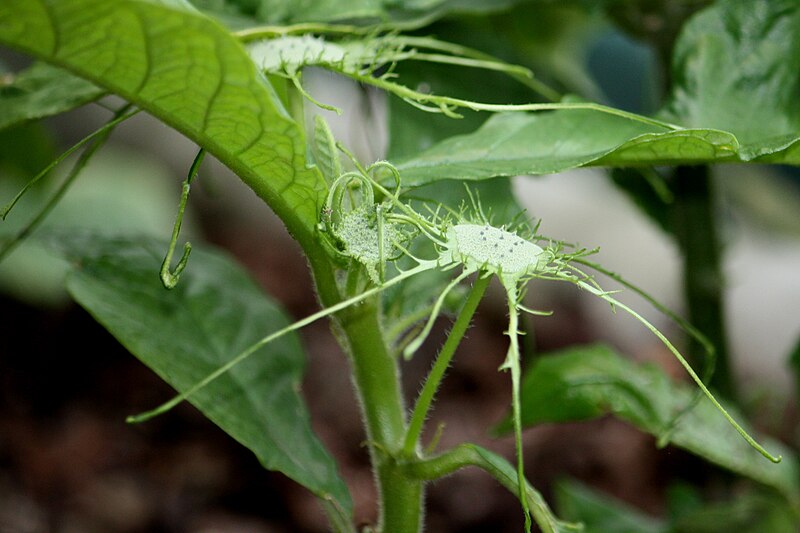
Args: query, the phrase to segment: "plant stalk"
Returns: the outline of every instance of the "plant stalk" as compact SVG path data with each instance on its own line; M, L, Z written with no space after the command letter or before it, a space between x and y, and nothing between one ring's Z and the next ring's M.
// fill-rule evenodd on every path
M343 313L339 323L347 339L354 380L361 404L370 453L380 499L380 514L378 528L379 532L416 533L421 529L423 482L407 477L405 473L397 468L395 458L400 450L406 430L405 403L402 396L397 361L388 349L379 322L378 299L373 299L363 305L354 307L351 312Z
M707 337L716 349L716 357L714 373L707 385L729 400L736 400L736 391L732 379L724 318L724 282L721 270L721 246L717 228L713 186L708 166L681 166L676 168L673 186L675 197L672 221L676 238L684 255L683 275L689 322ZM692 337L688 352L696 366L705 349Z
M459 344L462 339L490 281L490 276L482 277L478 275L452 329L431 370L415 405L408 431L406 435L403 450L404 455L410 456L414 454L418 445L424 423L439 386Z
M400 452L406 431L405 403L402 395L399 370L396 359L388 348L380 323L379 299L371 298L338 313L334 329L349 357L355 388L360 404L379 500L379 515L377 531L387 533L418 533L422 527L422 503L424 482L410 477L398 467L395 458ZM314 250L309 256L322 306L329 307L342 300L332 267L325 256Z

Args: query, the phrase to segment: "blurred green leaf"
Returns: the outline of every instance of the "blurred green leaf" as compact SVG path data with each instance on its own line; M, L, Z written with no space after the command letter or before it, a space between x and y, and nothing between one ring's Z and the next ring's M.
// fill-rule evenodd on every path
M564 480L557 483L555 489L555 501L559 515L569 520L580 521L585 525L585 533L727 533L733 531L741 533L792 533L797 530L798 516L785 499L778 497L773 493L762 489L737 493L732 500L721 502L704 502L700 500L673 515L666 521L649 516L615 499L573 480ZM693 489L692 498L697 493Z
M674 519L671 530L683 533L727 533L733 531L740 533L795 533L800 523L800 517L783 498L778 497L773 493L761 491L749 491L743 494L737 494L735 498L724 502L708 502L688 513L679 516Z
M37 63L18 73L7 73L0 77L0 130L23 122L55 115L81 106L102 96L105 92L91 83L64 70L44 63Z
M6 186L13 186L9 181L13 181L15 187L17 178L33 176L50 163L57 155L52 137L40 122L31 122L0 130L0 171L3 175L2 183ZM4 203L11 198L3 194L0 198L0 203ZM23 187L25 182L21 182L18 187Z
M673 56L671 93L660 115L670 121L689 127L715 128L733 133L739 142L738 159L797 164L800 160L800 104L797 97L800 85L800 6L797 2L761 0L755 2L737 0L717 3L695 15L683 28L677 40ZM634 171L615 171L614 182L632 196L637 205L664 229L668 229L669 207L662 202Z
M356 20L377 21L384 22L388 20L416 22L420 22L454 13L484 13L505 9L519 3L529 2L532 0L494 0L490 3L483 0L405 0L401 2L394 0L350 0L343 2L336 0L307 0L300 2L293 0L191 0L199 8L230 19L235 17L252 19L254 23L287 24L309 22L323 22Z
M70 294L139 359L180 392L186 390L270 331L279 329L289 324L286 314L263 293L242 268L222 253L194 248L188 267L176 289L165 290L157 275L167 243L152 239L103 238L86 235L58 238L57 246L73 265L66 282ZM335 503L340 513L350 516L352 507L348 490L338 475L335 462L312 432L307 412L299 392L305 361L304 353L296 335L286 335L263 349L188 399L227 433L255 453L265 468L282 472L328 502Z
M652 435L659 436L670 427L674 416L692 401L695 390L690 385L672 383L662 370L651 364L636 365L605 345L589 345L570 349L540 358L527 370L523 379L521 394L523 424L529 426L549 422L563 422L589 419L611 414ZM718 465L776 489L792 502L800 502L800 470L793 452L776 441L766 438L760 439L772 453L784 455L782 463L773 465L747 444L707 399L702 398L692 410L682 416L671 437L671 443ZM744 418L731 405L725 405L726 410L741 423ZM506 432L511 426L507 420L498 428Z
M239 42L216 22L177 1L155 2L140 0L6 0L0 4L0 42L68 69L144 109L197 142L234 171L268 203L300 241L307 246L314 241L314 230L326 183L317 170L306 166L304 131L286 114L268 81L258 71Z
M179 190L171 178L169 170L151 158L132 152L117 149L102 151L96 155L42 225L43 232L55 229L70 230L91 230L122 234L143 234L168 237L172 224ZM7 257L0 263L0 289L23 301L39 305L51 305L62 304L69 299L64 289L65 264L52 258L34 232L31 238L26 239ZM48 183L42 183L28 193L5 221L0 221L0 241L19 232L56 190L64 176L63 169L57 169ZM0 197L4 201L12 197L26 182L22 176L6 176L0 183ZM184 233L189 236L193 235L194 228L191 217L185 222ZM20 128L12 128L8 132L18 132ZM26 130L32 125L25 124Z
M584 98L601 101L604 95L586 66L591 49L603 31L608 31L607 22L593 1L572 1L568 2L539 2L535 9L523 4L513 9L495 16L492 24L496 32L495 38L506 40L515 52L515 57L509 61L531 68L536 78L545 80L548 84L557 86L561 92L577 94Z
M711 128L729 131L740 141L739 158L749 160L762 156L771 161L798 164L797 148L789 149L798 142L800 129L800 56L800 4L794 0L730 0L717 3L694 16L684 27L677 41L673 56L673 89L664 113L668 118L688 127Z
M562 480L556 484L554 494L558 514L565 519L583 523L585 533L667 533L672 530L663 521L645 514L623 503L589 488L573 480Z

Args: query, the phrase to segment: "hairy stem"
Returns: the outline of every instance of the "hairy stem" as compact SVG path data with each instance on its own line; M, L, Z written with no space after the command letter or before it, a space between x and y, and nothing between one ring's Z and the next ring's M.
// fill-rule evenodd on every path
M522 437L521 410L520 396L521 368L520 354L518 340L518 322L519 314L517 308L518 294L515 283L506 286L507 299L509 314L509 324L507 333L510 339L510 344L506 358L500 369L510 369L512 380L512 412L517 460L517 475L519 482L519 496L525 519L525 532L529 533L531 528L531 516L526 493L524 470L524 461Z
M354 380L362 409L368 444L380 500L379 532L417 533L421 528L423 483L417 480L409 479L398 468L394 459L406 430L405 405L401 392L397 360L387 348L379 322L379 302L373 299L360 306L351 308L337 321L346 339Z
M403 448L403 454L409 456L415 453L421 434L423 426L439 386L459 344L462 339L491 279L489 276L483 277L478 276L460 312L444 345L440 351L420 393L412 413Z
M462 107L474 111L499 112L530 112L564 110L592 110L612 115L653 126L675 131L683 128L664 121L591 102L562 102L519 104L496 104L477 102L456 98L422 93L380 77L375 77L370 74L362 74L334 69L333 70L362 83L369 84L392 93L421 109L433 112L441 112L453 118L462 118L452 110Z

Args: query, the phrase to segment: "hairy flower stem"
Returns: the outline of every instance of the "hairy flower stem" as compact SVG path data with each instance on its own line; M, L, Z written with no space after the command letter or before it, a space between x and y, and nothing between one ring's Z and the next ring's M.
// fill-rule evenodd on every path
M403 448L403 453L410 456L414 454L418 445L424 423L440 384L456 350L465 333L481 299L491 279L491 276L478 276L459 314L457 319L428 376L414 408Z

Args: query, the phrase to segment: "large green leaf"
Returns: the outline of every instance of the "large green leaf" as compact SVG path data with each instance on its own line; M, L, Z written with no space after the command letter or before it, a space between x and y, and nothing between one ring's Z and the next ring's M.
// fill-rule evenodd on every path
M135 0L5 0L0 5L0 42L65 68L134 103L183 133L205 148L228 166L265 199L302 243L310 245L325 185L318 171L306 167L305 143L303 131L285 112L268 82L258 71L241 45L221 25L176 1L159 3Z
M731 1L718 3L694 17L678 40L673 70L674 84L669 103L662 115L679 127L675 130L641 121L635 117L621 117L599 111L561 110L544 114L495 116L474 133L444 141L401 164L405 182L417 184L448 178L480 179L500 175L553 173L580 166L595 165L622 167L649 165L765 161L798 165L800 161L800 56L800 4L791 0Z
M562 422L587 419L612 414L651 434L659 436L670 426L676 413L689 404L695 391L692 386L672 383L663 371L653 365L636 365L604 345L590 345L539 358L524 375L521 394L523 424L528 426L546 422ZM723 467L777 489L793 501L800 499L800 471L795 456L788 448L770 439L762 439L769 450L783 455L783 462L777 465L770 463L746 443L707 399L703 398L681 418L671 437L670 442ZM741 423L743 417L730 405L725 408Z
M554 173L587 165L632 166L647 164L692 163L735 160L738 147L737 139L730 133L711 129L673 130L646 122L593 110L561 110L538 114L503 114L494 116L474 133L445 140L420 154L399 164L405 184L420 185L441 179L484 179L495 176L531 175Z
M191 254L191 264L174 290L165 290L158 277L159 265L167 244L153 239L74 238L59 238L59 246L74 264L66 284L72 296L137 357L179 391L184 391L270 331L279 329L289 323L286 316L231 259L220 253L198 249ZM304 354L296 336L287 335L263 348L250 358L190 397L190 401L225 431L255 453L265 468L282 472L336 507L347 517L352 512L348 489L338 475L334 461L312 432L307 411L298 392L304 367Z
M37 63L18 73L5 75L0 83L0 130L26 121L55 115L78 107L96 99L103 94L103 90L90 83L63 70L43 63Z
M739 155L744 161L772 153L770 160L798 164L797 150L786 150L800 139L800 14L800 4L794 0L727 0L716 4L693 17L685 26L675 48L673 60L673 88L666 112L681 124L691 127L716 128L734 133L741 144Z

